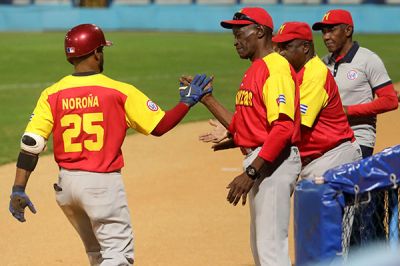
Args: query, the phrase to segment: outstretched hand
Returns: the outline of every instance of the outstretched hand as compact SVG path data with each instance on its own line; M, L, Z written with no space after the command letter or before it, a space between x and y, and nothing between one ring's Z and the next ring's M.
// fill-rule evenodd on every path
M188 80L184 79L183 80L181 76L180 83L180 89L179 87L181 97L180 101L186 104L191 107L201 100L202 97L207 94L211 93L213 88L210 84L213 78L213 77L208 78L205 74L200 74L202 75L197 74L190 83L189 85L186 85Z
M210 132L204 133L199 136L199 140L203 142L208 142L219 143L224 140L228 138L228 133L227 129L217 120L211 119L210 118L209 123L212 127L212 129Z
M12 193L10 197L9 210L14 217L19 221L21 222L25 222L26 220L24 216L24 212L26 207L28 207L32 213L36 213L36 210L33 204L30 200L26 193L24 188L19 186L14 186L12 190Z

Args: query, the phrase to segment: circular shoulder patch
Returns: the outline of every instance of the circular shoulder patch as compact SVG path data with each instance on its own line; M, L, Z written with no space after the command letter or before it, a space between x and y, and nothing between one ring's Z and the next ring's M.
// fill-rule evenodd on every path
M157 111L159 109L158 105L153 102L150 100L148 100L147 103L147 107L152 111Z
M347 78L350 80L354 80L358 77L358 73L354 70L350 70L347 74Z

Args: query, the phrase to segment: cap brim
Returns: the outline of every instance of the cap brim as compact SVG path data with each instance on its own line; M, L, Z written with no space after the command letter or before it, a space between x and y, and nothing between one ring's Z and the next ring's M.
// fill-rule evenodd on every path
M320 30L326 26L340 24L336 22L316 22L318 23L314 23L312 27L313 30L316 31Z
M223 21L219 24L224 28L228 29L232 29L233 26L247 25L254 24L253 22L246 20L225 20L227 21Z
M281 43L290 41L296 39L297 37L292 34L284 34L282 35L277 35L273 37L272 36L272 41L276 43Z

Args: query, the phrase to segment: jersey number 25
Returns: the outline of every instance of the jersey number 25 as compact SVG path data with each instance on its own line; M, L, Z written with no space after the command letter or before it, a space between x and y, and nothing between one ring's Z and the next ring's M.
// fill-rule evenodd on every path
M72 114L64 115L61 120L61 127L69 127L72 123L73 127L65 130L63 134L64 148L64 152L81 152L83 148L82 145L86 149L90 151L99 151L103 147L104 141L104 128L100 125L93 125L93 122L103 122L103 113L84 113L82 116L77 114ZM92 135L96 135L96 140L84 140L83 145L79 142L72 142L72 139L77 137L81 134L82 130L86 133Z

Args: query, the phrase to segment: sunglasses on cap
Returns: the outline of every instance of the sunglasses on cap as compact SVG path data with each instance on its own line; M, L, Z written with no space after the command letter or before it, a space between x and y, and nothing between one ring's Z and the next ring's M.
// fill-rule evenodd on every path
M250 17L242 13L238 12L234 14L233 19L234 20L246 20L252 22L256 24L260 24L259 23Z

